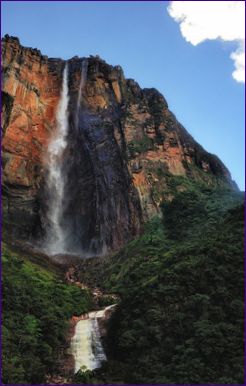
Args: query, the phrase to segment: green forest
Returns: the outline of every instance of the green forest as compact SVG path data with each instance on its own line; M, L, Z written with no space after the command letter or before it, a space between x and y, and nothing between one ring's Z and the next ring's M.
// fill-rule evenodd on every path
M61 275L49 265L43 268L39 262L35 263L26 255L14 252L3 244L2 258L3 278L3 298L2 337L2 349L3 383L10 384L22 383L27 384L35 384L44 383L46 375L56 370L56 361L60 347L66 345L66 334L69 326L68 321L74 315L80 315L88 311L91 307L91 297L88 291L65 284Z
M99 369L92 371L79 371L69 383L112 384L142 383L177 384L244 384L244 355L243 336L244 314L244 266L243 251L244 217L243 194L228 189L208 187L180 180L174 184L174 197L172 201L162 201L162 216L154 218L146 224L143 233L117 253L100 259L91 259L86 274L80 271L80 279L97 285L108 294L117 294L120 300L108 324L108 333L105 345L108 361ZM44 382L46 374L56 371L56 359L60 347L66 347L66 337L69 319L74 315L81 315L94 307L90 292L65 283L61 273L32 259L23 253L13 252L9 246L4 245L2 261L3 269L3 383L20 383L35 384ZM186 182L184 191L179 187Z
M243 257L244 209L242 194L223 189L214 189L201 185L193 185L187 180L186 191L177 192L172 202L162 204L163 219L157 217L148 223L142 236L128 244L122 251L104 262L104 276L100 277L107 291L112 291L120 296L121 301L110 321L107 344L108 360L102 368L93 372L79 373L75 376L74 383L80 383L191 384L244 384L244 352L243 337L244 315L244 261ZM100 275L97 264L94 275Z

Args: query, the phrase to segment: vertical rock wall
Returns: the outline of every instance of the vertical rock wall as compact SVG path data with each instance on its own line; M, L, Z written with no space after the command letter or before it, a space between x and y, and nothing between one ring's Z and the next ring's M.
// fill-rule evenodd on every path
M86 80L80 99L79 94L83 58L74 57L68 61L69 75L69 125L68 144L64 157L64 173L67 177L64 205L64 224L70 231L69 250L93 253L102 253L107 250L116 250L140 232L143 221L158 213L161 199L170 199L166 180L171 176L183 176L215 186L220 185L236 188L227 169L218 158L208 153L192 138L169 110L164 98L156 89L141 89L134 80L126 79L120 66L110 66L98 57L87 58L87 69ZM64 60L48 58L35 49L25 48L20 45L18 39L6 36L2 42L3 99L2 114L3 142L3 183L5 228L18 237L44 239L47 221L47 202L48 196L45 186L47 145L55 128L55 114L60 95Z

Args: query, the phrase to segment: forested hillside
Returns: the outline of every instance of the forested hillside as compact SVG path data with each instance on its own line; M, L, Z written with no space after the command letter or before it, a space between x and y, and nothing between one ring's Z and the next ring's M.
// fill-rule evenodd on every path
M2 349L3 383L10 384L20 383L25 384L37 384L45 382L45 375L56 372L57 362L57 357L62 346L67 347L66 337L69 325L68 321L74 315L79 315L88 311L91 306L91 298L88 292L77 287L65 284L60 274L49 265L42 267L40 261L33 262L24 254L14 252L4 245L2 257L3 277L3 301L2 334Z
M104 367L95 373L77 374L75 381L97 383L142 383L187 384L216 383L239 384L244 382L244 366L243 331L244 309L243 210L242 195L229 191L216 190L190 185L188 190L178 193L172 202L163 204L163 220L157 218L148 224L143 235L131 243L109 261L104 261L104 269L107 273L104 277L105 289L119 293L121 301L117 310L110 321L108 341L107 340L109 360ZM99 275L98 266L94 274Z

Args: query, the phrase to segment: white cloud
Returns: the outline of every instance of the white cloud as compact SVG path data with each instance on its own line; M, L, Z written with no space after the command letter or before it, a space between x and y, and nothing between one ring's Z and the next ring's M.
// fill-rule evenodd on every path
M229 42L237 42L238 48L229 57L234 61L235 69L232 74L233 77L236 81L244 83L245 79L245 1L171 1L168 7L168 11L171 17L173 17L176 22L180 23L180 29L185 40L195 46L206 40L211 40L220 39Z

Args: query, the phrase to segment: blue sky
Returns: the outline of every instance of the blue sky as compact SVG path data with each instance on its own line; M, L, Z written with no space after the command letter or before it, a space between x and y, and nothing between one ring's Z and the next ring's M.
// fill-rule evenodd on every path
M77 2L69 1L65 2L2 1L2 35L7 33L18 37L23 45L37 48L50 57L60 57L67 59L75 55L86 56L98 54L112 65L121 64L126 77L133 78L143 87L155 87L165 96L171 109L180 121L199 143L208 151L218 155L229 169L240 188L244 190L244 107L245 101L244 84L236 82L232 77L234 66L229 54L235 49L235 43L220 40L206 41L196 46L188 43L180 33L179 25L167 12L168 1L97 2L99 1Z

